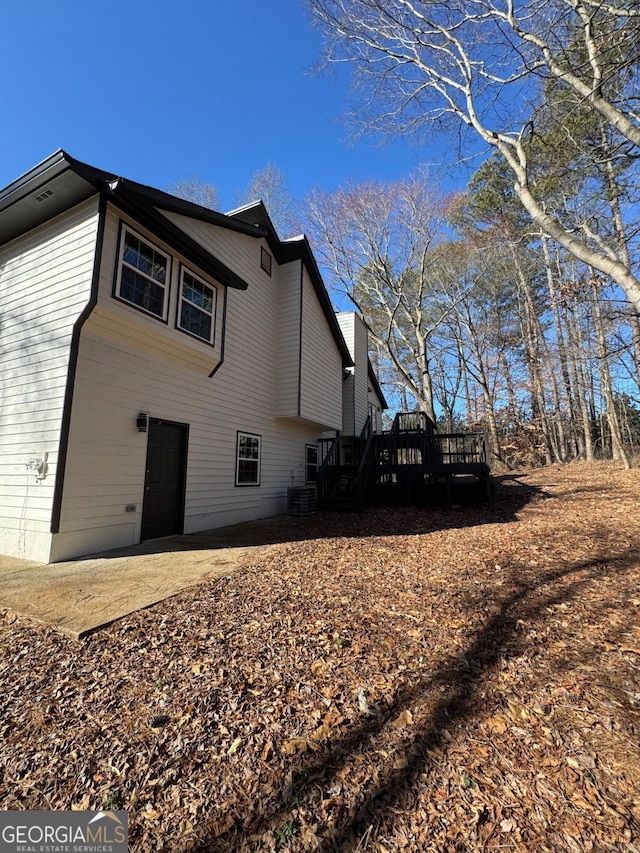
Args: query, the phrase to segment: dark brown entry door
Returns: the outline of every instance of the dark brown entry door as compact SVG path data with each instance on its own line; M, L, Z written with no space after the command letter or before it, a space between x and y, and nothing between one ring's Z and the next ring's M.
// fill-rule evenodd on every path
M187 426L164 421L150 419L149 428L144 498L143 502L141 539L145 540L183 533L183 524L186 472L187 444Z

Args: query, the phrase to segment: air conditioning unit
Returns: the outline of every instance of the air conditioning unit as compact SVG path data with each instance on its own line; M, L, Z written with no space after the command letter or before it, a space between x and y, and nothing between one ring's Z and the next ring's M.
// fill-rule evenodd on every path
M287 490L287 515L301 517L316 513L316 490L315 486L308 486L306 487L289 487Z

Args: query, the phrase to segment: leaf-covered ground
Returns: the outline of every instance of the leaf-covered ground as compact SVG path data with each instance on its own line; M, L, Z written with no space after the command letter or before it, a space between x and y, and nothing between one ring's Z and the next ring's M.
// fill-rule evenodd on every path
M127 618L79 643L6 612L0 620L0 805L6 809L125 808L129 813L131 851L495 851L640 851L640 475L605 463L555 467L499 480L495 509L377 509L361 515L323 515L291 522L291 541L260 548L245 569Z

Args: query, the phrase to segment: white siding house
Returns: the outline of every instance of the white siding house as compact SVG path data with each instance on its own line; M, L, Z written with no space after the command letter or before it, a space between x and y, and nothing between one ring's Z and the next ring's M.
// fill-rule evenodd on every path
M338 322L353 362L353 367L347 368L343 388L343 434L347 436L360 436L368 417L370 419L372 431L378 433L382 432L382 411L387 408L387 404L368 356L368 332L362 319L352 311L337 314Z
M98 206L96 199L89 199L0 249L0 553L15 554L35 559L48 560L55 478L59 467L59 448L74 327L89 300L97 236Z
M287 487L308 482L310 458L321 434L343 429L343 376L354 365L306 239L280 241L261 202L225 216L86 165L60 151L0 192L0 553L53 562L175 533L188 533L285 512ZM366 382L358 391L354 425L365 422L368 411ZM367 362L366 333L355 352Z

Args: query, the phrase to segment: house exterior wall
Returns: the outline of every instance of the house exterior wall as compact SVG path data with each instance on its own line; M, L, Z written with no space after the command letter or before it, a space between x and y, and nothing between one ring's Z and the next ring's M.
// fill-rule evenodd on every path
M355 365L346 378L343 385L343 431L345 435L359 436L369 415L368 350L368 335L365 325L355 312L344 312L337 315L337 319Z
M54 537L50 559L60 560L100 550L135 544L140 538L148 434L136 432L135 415L142 410L152 417L189 426L184 533L261 518L286 511L287 486L305 484L305 445L315 443L321 431L332 426L340 410L341 357L314 295L304 292L307 305L303 339L310 341L316 361L327 362L326 373L303 361L304 383L317 382L303 405L304 418L278 418L282 401L280 368L291 360L288 349L282 347L282 295L293 291L296 277L300 294L300 264L290 264L281 271L274 262L271 277L260 268L260 240L233 232L220 236L218 227L194 221L188 228L182 217L179 224L248 282L247 291L227 290L224 361L212 377L208 376L218 354L194 341L190 360L179 333L134 308L112 300L115 269L119 214L109 211L105 231L98 303L81 334L59 531ZM261 435L261 473L259 486L235 486L237 431ZM310 326L315 322L322 327L314 338ZM322 408L325 400L330 400L326 415Z
M90 298L98 224L98 202L93 198L0 248L0 323L2 336L0 351L0 552L34 560L48 561L50 555L52 506L58 462L64 402L74 327ZM26 467L27 461L47 455L46 477L40 481Z
M283 266L279 271L278 299L279 303L277 394L277 416L283 418L293 418L298 416L300 403L301 357L301 325L302 291L301 285L302 263L297 261Z
M382 402L375 391L369 386L368 393L368 402L369 414L371 418L372 430L375 433L379 433L383 432L382 413L383 407Z
M340 429L342 421L341 357L307 271L299 260L279 267L274 261L272 267L272 277L278 288L271 293L277 304L278 315L277 348L278 354L277 417L298 418L315 423L327 429ZM164 213L167 217L252 285L258 271L258 287L270 278L260 267L261 248L271 252L265 240L260 240L176 214Z
M342 358L335 344L326 318L318 300L307 271L304 269L302 284L300 399L300 416L306 420L330 429L340 429L342 422Z

